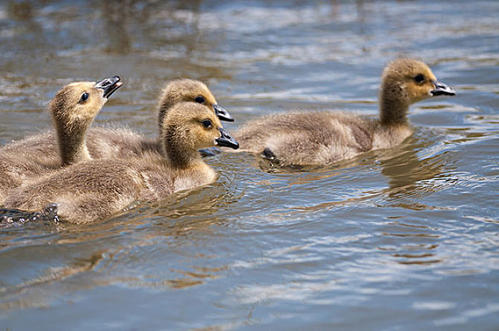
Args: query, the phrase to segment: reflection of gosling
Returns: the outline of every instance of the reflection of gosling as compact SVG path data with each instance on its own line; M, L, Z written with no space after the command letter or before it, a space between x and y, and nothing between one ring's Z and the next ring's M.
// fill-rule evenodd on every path
M215 146L238 148L237 142L226 132L212 110L207 107L192 103L179 103L171 108L163 119L161 130L161 152L146 152L139 158L116 160L93 160L66 167L48 177L30 185L13 190L5 202L5 207L33 211L39 211L51 203L58 204L58 214L62 219L72 223L89 223L104 219L113 215L137 200L160 200L175 192L208 184L216 180L216 173L200 157L197 149Z
M43 134L26 138L22 140L6 145L0 149L0 204L8 190L24 183L31 177L36 177L47 173L63 166L91 159L88 151L85 138L87 130L100 110L106 102L109 96L122 85L119 77L115 76L96 83L90 82L77 82L69 84L62 88L51 101L49 107L55 128L57 139L47 138L52 134Z
M410 59L399 59L390 63L383 72L379 99L380 119L371 119L344 113L318 112L278 114L263 117L249 122L239 130L234 135L241 145L241 150L260 154L264 157L274 160L281 166L302 165L327 165L340 160L351 158L363 152L375 149L392 147L399 144L414 132L408 122L407 116L408 110L411 104L433 96L442 95L455 95L455 90L438 81L428 66L422 62Z

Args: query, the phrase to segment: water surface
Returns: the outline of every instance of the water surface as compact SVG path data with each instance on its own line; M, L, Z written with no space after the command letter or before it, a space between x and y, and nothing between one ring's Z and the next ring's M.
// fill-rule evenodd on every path
M185 76L206 81L220 102L238 121L224 125L231 131L251 119L273 111L336 109L376 116L376 98L381 70L389 60L404 54L422 59L431 66L437 77L456 88L459 96L425 101L411 108L410 118L416 134L394 149L371 152L329 168L292 172L261 169L259 160L248 154L221 154L207 161L221 174L217 183L157 203L145 204L99 224L84 226L47 223L34 223L0 229L0 327L12 330L94 329L109 330L152 329L280 329L497 330L499 325L498 182L499 113L499 3L495 1L391 1L383 2L301 1L196 1L160 2L124 1L5 1L0 4L0 144L48 129L51 124L45 105L62 85L74 80L95 80L114 74L121 75L126 85L113 95L94 124L128 126L152 138L156 133L155 100L166 80Z

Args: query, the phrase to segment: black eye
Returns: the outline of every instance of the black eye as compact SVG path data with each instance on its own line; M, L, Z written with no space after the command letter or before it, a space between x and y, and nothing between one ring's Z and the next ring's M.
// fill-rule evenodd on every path
M421 83L425 81L425 76L423 74L419 74L415 76L414 79L416 82L417 83Z
M199 96L195 98L195 102L202 104L205 102L205 98L203 96Z
M85 92L81 95L80 102L84 102L88 99L89 95L87 92Z
M207 119L205 120L204 120L201 122L204 127L208 129L211 129L212 128L212 124L211 120Z

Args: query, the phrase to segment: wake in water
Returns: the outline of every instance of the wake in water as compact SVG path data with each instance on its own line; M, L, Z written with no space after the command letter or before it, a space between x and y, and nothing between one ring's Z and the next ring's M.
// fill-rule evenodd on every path
M20 226L28 222L40 221L44 221L59 222L59 218L57 214L57 204L52 204L48 206L41 212L31 212L15 209L10 209L0 208L0 228L3 228L15 226Z

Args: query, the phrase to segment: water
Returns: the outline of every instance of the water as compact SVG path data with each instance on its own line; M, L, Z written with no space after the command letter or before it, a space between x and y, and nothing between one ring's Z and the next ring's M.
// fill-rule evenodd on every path
M79 226L44 222L0 229L0 328L12 330L95 329L107 330L158 329L276 329L497 330L499 306L498 203L499 1L328 2L256 1L170 1L166 2L112 1L75 2L71 1L5 1L0 4L0 144L50 128L46 104L61 86L75 79L95 80L118 73L126 82L100 113L95 124L128 126L149 136L156 135L154 110L159 90L168 79L189 77L206 81L222 105L231 111L237 122L224 125L230 131L258 115L295 109L337 109L375 115L379 75L386 62L403 54L424 59L440 79L456 88L459 96L422 102L411 108L410 120L417 129L413 136L395 149L371 152L331 168L299 172L261 171L259 161L249 154L223 154L207 160L221 175L217 183L158 203L142 205L102 224Z

